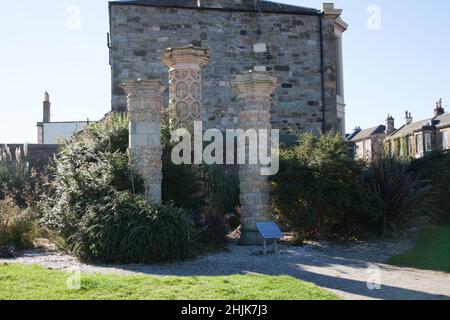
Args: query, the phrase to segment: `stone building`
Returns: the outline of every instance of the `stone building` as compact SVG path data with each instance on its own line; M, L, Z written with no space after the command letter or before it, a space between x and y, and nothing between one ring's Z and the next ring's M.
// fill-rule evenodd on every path
M48 92L45 91L43 105L42 104L43 115L42 122L37 122L37 144L31 143L20 144L14 143L0 143L0 152L5 152L12 160L16 160L19 155L21 159L27 162L29 166L39 171L43 171L53 160L58 151L60 146L58 143L61 139L70 139L76 134L82 132L91 122L89 120L85 121L75 121L53 122L51 120L51 107L50 96Z
M271 113L272 126L286 136L290 133L310 131L318 133L330 130L345 132L345 109L342 64L342 34L348 26L340 17L342 10L334 8L334 4L326 4L319 10L264 1L241 0L138 0L134 1L113 1L109 3L110 17L110 29L109 42L112 73L112 110L122 112L127 110L126 94L121 85L125 81L136 79L161 79L164 87L168 87L168 68L162 61L166 49L192 46L208 49L210 59L203 71L203 111L201 115L205 128L233 129L237 127L238 117L236 98L229 86L231 77L252 69L256 71L271 71L279 80L279 86L273 95L273 107ZM164 93L163 105L168 106L168 94Z
M434 117L414 122L410 113L406 112L406 123L399 129L394 132L385 139L385 149L387 154L391 156L398 156L420 158L433 151L441 151L449 150L450 118L450 113L446 113L442 104L442 98L436 104L434 111Z
M386 156L393 157L400 157L421 158L428 153L435 151L445 151L450 149L449 141L450 129L450 113L446 113L442 104L442 98L436 104L434 111L434 117L418 121L414 121L410 112L405 111L405 123L399 129L395 129L395 122L392 116L388 115L385 126L380 125L376 127L363 130L357 128L346 140L353 143L354 154L356 159L365 159L369 161L373 161L378 157Z
M60 139L69 139L76 134L82 131L89 125L90 121L75 121L53 122L51 120L51 105L49 93L45 92L44 96L43 107L43 118L42 122L37 122L38 136L38 144L57 144Z
M378 126L367 129L362 130L358 127L346 140L354 143L353 148L355 159L362 159L367 161L372 162L384 154L384 141L387 135L386 126L382 125L378 125Z

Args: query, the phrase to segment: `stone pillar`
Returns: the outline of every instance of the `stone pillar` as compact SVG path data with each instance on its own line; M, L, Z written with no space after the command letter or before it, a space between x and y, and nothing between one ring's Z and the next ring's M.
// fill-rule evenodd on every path
M137 171L143 178L145 186L145 196L148 202L159 204L162 200L161 188L162 176L162 161L161 128L162 94L164 90L161 84L160 80L139 80L135 81L124 82L123 87L127 94L129 125L129 153Z
M253 129L266 129L270 136L271 122L270 124L271 94L276 90L277 79L266 72L260 72L252 71L240 75L234 76L231 81L231 88L237 95L237 99L239 106L239 128L244 130ZM267 176L261 176L261 170L262 166L259 164L246 164L240 165L239 170L240 187L241 195L241 224L242 232L240 242L243 245L262 245L262 240L256 228L256 223L270 220L272 212L272 207L270 195L270 183ZM245 144L247 159L249 146ZM238 149L243 147L238 145Z
M203 121L202 92L202 68L209 62L208 49L191 46L186 47L164 49L163 57L163 61L169 68L169 110L171 126L172 129L187 128L193 127L193 121Z

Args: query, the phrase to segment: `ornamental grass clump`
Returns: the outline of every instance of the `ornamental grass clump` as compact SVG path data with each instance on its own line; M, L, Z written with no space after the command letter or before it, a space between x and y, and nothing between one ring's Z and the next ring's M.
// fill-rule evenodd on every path
M37 235L37 223L33 215L30 210L22 210L13 203L8 201L0 201L0 251L3 252L15 252L13 251L33 248L34 244L33 243Z

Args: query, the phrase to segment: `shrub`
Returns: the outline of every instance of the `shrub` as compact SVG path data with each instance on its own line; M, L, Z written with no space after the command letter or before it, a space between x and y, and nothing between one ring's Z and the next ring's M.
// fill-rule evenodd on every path
M43 213L42 223L57 230L66 241L69 250L82 259L94 262L119 262L123 263L167 261L194 256L197 246L196 231L189 216L185 211L169 206L155 206L147 204L141 196L144 190L142 180L133 170L126 152L128 144L128 122L125 118L114 116L92 126L70 143L65 143L56 162L53 185L55 193L42 202L41 209Z
M450 152L435 152L430 154L423 158L412 161L410 168L412 174L417 176L433 186L435 201L433 204L434 212L439 223L446 224L450 224L450 200L449 202L450 194Z
M239 203L239 182L236 170L232 167L221 165L174 165L171 159L171 151L175 144L171 140L171 133L167 115L168 114L164 114L162 124L163 164L163 181L162 185L163 195L163 199L165 203L172 203L176 206L180 207L187 208L193 213L194 219L201 232L202 240L208 244L215 245L225 243L227 231L228 232L226 220L227 215L233 216L235 209Z
M11 247L17 250L29 249L33 247L33 242L37 234L37 226L36 221L30 211L31 210L23 210L10 202L0 201L0 248Z
M313 237L327 235L352 235L363 222L377 214L379 203L379 199L368 191L361 182L361 176L364 164L353 160L349 155L349 146L340 135L329 133L316 138L311 134L305 134L299 137L299 144L291 148L285 148L280 151L280 169L278 174L273 177L273 200L276 211L300 237Z
M414 216L429 214L432 207L433 200L431 196L432 187L426 184L421 180L410 172L409 166L408 162L392 158L381 158L376 161L364 172L363 181L368 188L381 199L382 207L378 215L372 221L382 234L390 233L397 234L402 231L404 225Z
M162 116L162 126L161 136L163 151L163 170L162 193L164 203L172 203L176 206L186 208L193 211L195 220L199 225L201 222L201 212L204 204L201 166L185 165L186 164L176 165L172 162L171 153L175 143L171 142L171 132L167 113Z
M151 206L141 197L125 192L117 192L102 198L94 204L90 205L75 228L75 232L67 238L67 244L70 250L82 260L107 263L149 263L164 262L194 257L198 252L198 234L189 213L185 210L169 206Z
M204 200L205 204L203 210L204 230L202 234L204 241L211 244L221 244L226 242L226 235L228 231L226 220L227 215L233 215L236 209L239 205L239 197L240 193L239 184L239 179L236 170L232 167L226 167L223 165L206 165L202 167L204 176L203 177Z

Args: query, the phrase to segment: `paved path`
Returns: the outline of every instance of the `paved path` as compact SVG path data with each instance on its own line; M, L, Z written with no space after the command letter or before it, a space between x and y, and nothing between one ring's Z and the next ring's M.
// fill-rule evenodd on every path
M392 255L405 251L412 245L408 242L378 242L361 244L349 247L342 246L310 245L303 247L290 247L281 245L281 251L279 255L262 256L260 247L240 247L232 244L227 251L202 257L197 260L173 264L149 266L138 265L116 266L96 266L80 264L73 257L49 251L36 251L25 253L19 258L12 260L0 260L0 263L12 263L39 264L52 269L68 271L80 270L84 273L150 274L157 275L197 276L204 275L224 275L252 273L279 275L291 275L303 280L308 281L333 292L346 299L450 299L450 274L389 266L383 263ZM381 289L368 290L367 281L379 275L381 282Z

